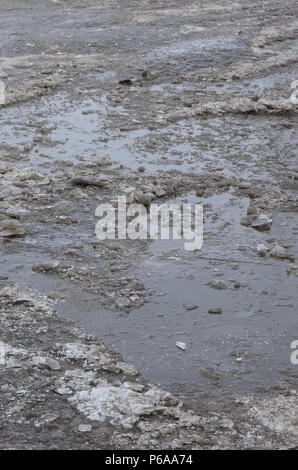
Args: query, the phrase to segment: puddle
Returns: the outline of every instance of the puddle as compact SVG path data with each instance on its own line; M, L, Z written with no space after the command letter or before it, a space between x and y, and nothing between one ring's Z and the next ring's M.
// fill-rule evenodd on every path
M154 241L149 245L142 264L134 273L153 292L150 302L126 315L103 309L97 296L82 291L78 286L51 276L32 273L31 265L46 260L43 251L54 254L56 250L63 250L63 246L79 240L82 250L91 250L94 225L93 211L90 216L92 231L83 226L80 233L70 234L69 228L55 228L26 238L24 252L12 249L2 252L1 271L9 274L9 279L46 293L50 290L59 290L65 300L57 304L57 311L67 318L77 321L83 328L100 336L108 346L118 350L126 360L136 365L149 380L158 382L172 391L191 388L197 393L204 392L217 395L221 393L269 385L284 379L286 369L291 371L290 344L297 327L297 278L286 274L284 263L270 258L260 258L256 252L256 245L274 238L293 245L293 251L298 252L297 239L293 227L297 225L296 214L286 213L274 214L274 222L269 235L240 225L240 218L245 216L248 200L235 197L229 192L201 200L191 193L167 202L204 202L204 246L199 252L188 252L183 249L184 241ZM70 102L66 96L59 94L54 98L43 98L39 102L18 106L19 117L13 107L5 110L5 122L1 128L4 153L10 147L17 146L24 157L26 166L34 166L41 170L66 162L71 164L81 160L90 160L96 153L104 153L116 164L122 164L128 170L134 171L141 165L149 171L172 169L197 173L209 172L261 181L269 177L272 185L275 181L270 164L286 151L286 161L280 160L284 168L293 166L291 143L294 136L293 128L283 128L283 117L234 116L211 117L186 121L153 131L139 129L128 132L107 131L110 113L126 115L123 108L112 109L104 96L96 100L83 99L80 103ZM177 350L176 341L186 342L186 351ZM209 314L208 309L219 307L223 310L219 315ZM226 287L220 290L209 285L215 280ZM20 147L34 143L33 147L27 151ZM15 164L24 166L24 160L14 160ZM100 270L103 261L97 259ZM188 310L185 306L199 306Z
M275 158L272 148L280 153L285 145L291 156L291 143L296 134L294 128L284 128L279 117L271 117L266 120L257 116L234 117L227 116L185 120L175 124L152 131L141 129L122 132L118 129L111 130L107 123L116 116L125 116L126 112L121 106L111 107L105 95L96 100L84 99L80 102L70 102L65 95L59 94L52 98L43 98L37 103L25 104L18 108L18 115L13 107L6 110L1 128L3 153L9 161L9 150L13 149L12 163L16 165L36 167L40 171L45 171L57 164L71 165L83 160L90 161L97 153L109 156L113 164L125 166L123 171L135 171L141 166L150 172L153 171L174 169L187 172L215 171L225 176L236 176L241 172L242 177L253 176L256 180L268 177L268 165L263 164ZM284 164L290 166L290 159Z
M249 199L245 198L239 199L232 196L230 192L220 194L205 198L198 198L193 191L183 196L173 198L167 201L167 205L174 205L191 204L193 213L195 204L203 204L204 218L204 238L209 247L212 246L214 255L222 255L221 248L221 241L227 232L229 232L229 237L234 240L235 250L238 255L238 246L243 241L245 232L245 227L241 226L239 222L245 213L249 203ZM185 249L185 244L189 241L183 237L179 240L161 240L163 239L154 240L150 243L149 250L151 253L156 254L178 251L178 255L193 257L193 253L188 253ZM205 240L203 246L199 253L204 253ZM230 232L233 227L233 233Z
M180 161L176 164L172 162L161 162L159 153L153 157L145 150L140 154L139 149L134 149L134 143L151 132L146 129L139 129L130 132L106 131L106 121L109 113L126 115L124 109L118 105L116 110L109 105L105 95L97 101L83 99L80 103L70 102L62 95L58 95L54 98L44 98L37 103L23 105L22 116L16 118L14 109L10 108L5 113L5 121L1 128L1 137L4 148L16 147L20 154L21 159L14 158L14 164L23 165L23 159L27 165L37 168L41 171L61 162L68 164L77 163L82 160L89 161L97 154L103 153L110 157L112 163L121 164L127 169L136 170L140 165L150 170L157 166L161 169L168 168L170 164L172 168L180 168Z
M291 369L290 356L290 344L297 329L297 276L287 276L284 263L269 257L261 258L256 254L256 244L275 238L291 243L295 225L297 229L296 214L287 213L275 214L271 231L267 234L240 225L240 219L246 212L248 200L235 197L229 192L201 200L191 193L167 202L204 202L204 246L199 252L188 252L183 249L183 241L153 241L149 246L144 262L134 273L153 292L149 303L127 314L106 310L101 307L98 295L85 292L77 285L50 275L43 275L30 271L33 264L45 261L45 257L34 245L47 244L58 247L58 238L40 239L39 235L25 239L29 248L18 254L10 250L2 255L1 272L8 274L10 280L42 292L57 291L64 299L56 304L57 311L66 318L74 320L87 331L99 335L108 346L120 352L126 360L136 365L147 379L161 384L170 390L192 396L203 393L216 396L223 393L248 390L257 386L269 386L285 378ZM64 235L60 231L61 244L71 243L79 234L73 234L70 239L67 228ZM209 314L208 309L220 307L223 311L218 315ZM211 286L210 282L216 280L226 288L219 289ZM186 351L181 351L176 346L177 341L186 343ZM87 247L93 240L79 236L81 242ZM298 251L296 238L294 252ZM239 283L240 287L235 288L235 282Z
M269 386L284 378L285 371L290 369L290 341L297 324L297 300L294 289L298 279L287 276L283 263L268 257L264 259L257 256L256 245L271 237L278 237L286 241L292 228L296 223L295 214L277 214L270 235L258 232L240 225L240 219L246 211L248 200L235 198L229 192L205 199L204 247L198 252L186 252L183 248L183 241L152 241L149 250L151 254L137 272L137 276L150 288L154 290L150 303L124 317L109 315L109 319L104 319L104 327L95 328L96 332L101 332L107 344L119 350L130 361L137 365L147 378L159 383L171 390L181 390L187 395L191 383L192 394L204 392L216 395L223 392L246 390L259 386ZM210 286L213 279L224 283L225 289L217 289ZM196 198L192 193L183 197L179 201L195 202ZM186 342L187 351L179 351L176 346L177 341ZM209 314L208 309L222 307L222 315ZM184 306L199 306L188 311ZM235 287L235 282L240 283L240 287Z
M258 386L268 386L284 378L285 371L292 368L290 361L290 343L297 325L297 298L295 293L297 278L287 276L284 264L269 257L261 258L256 255L256 245L272 237L278 237L286 242L289 233L296 223L295 214L277 214L270 235L239 225L240 218L247 206L247 200L238 200L227 193L209 198L205 201L204 244L200 252L187 252L176 246L177 242L165 241L152 241L149 251L155 254L136 272L146 285L155 291L149 304L145 304L141 309L131 312L127 320L127 336L122 342L122 352L131 359L154 380L172 389L176 386L187 391L187 384L192 383L195 390L211 393L245 390ZM177 340L187 344L186 351L178 351L176 345ZM220 315L209 314L208 309L219 307L223 310ZM226 287L221 289L211 287L210 282L215 280ZM115 337L111 331L110 342Z

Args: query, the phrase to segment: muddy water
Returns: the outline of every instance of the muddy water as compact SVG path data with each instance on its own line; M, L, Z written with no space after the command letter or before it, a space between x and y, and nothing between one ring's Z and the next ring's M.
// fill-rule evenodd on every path
M64 299L56 303L57 312L104 339L107 345L120 352L126 360L136 365L145 377L174 391L192 395L204 392L214 394L271 385L283 379L294 370L290 362L290 343L294 339L298 305L296 296L297 276L287 276L284 262L257 256L256 244L280 240L289 244L297 254L297 222L295 213L276 213L270 235L240 225L240 219L246 215L249 199L237 196L231 191L200 199L191 192L167 202L204 203L204 246L198 253L184 251L184 241L155 241L148 244L142 267L135 266L133 274L143 281L146 288L152 291L150 302L128 314L103 309L97 295L91 294L66 280L62 281L54 276L35 274L31 269L31 265L47 261L40 247L51 253L72 243L93 244L93 230L70 233L67 227L56 234L50 226L48 232L26 237L23 250L5 249L0 272L8 274L9 280L45 293L56 290ZM246 180L275 182L276 159L289 168L295 164L291 146L294 130L283 126L283 118L273 116L265 120L257 116L224 116L181 121L177 124L150 130L140 127L129 132L108 125L127 112L122 106L111 107L105 93L96 99L84 98L71 102L66 95L58 94L54 99L45 98L39 103L23 104L18 118L13 107L7 110L1 131L6 145L19 148L22 158L13 162L17 166L30 166L44 173L62 165L70 166L81 161L89 161L98 154L107 155L114 166L123 165L123 175L135 172L140 165L150 174L165 169L175 169L199 174L204 171L228 177L239 176ZM280 160L279 150L289 146L286 162ZM208 309L217 307L223 309L220 315L209 314ZM155 86L152 91L161 94L167 93L163 86ZM176 346L177 341L186 343L186 351L181 351ZM219 282L225 287L221 290L209 284L213 281Z
M293 337L297 319L297 299L295 293L296 278L290 279L286 274L284 264L268 258L264 259L255 256L256 245L269 237L240 225L239 221L248 204L246 199L240 200L227 193L205 199L204 247L197 253L185 252L182 241L170 241L160 240L152 242L149 248L151 255L137 274L154 292L150 303L124 317L111 319L104 338L113 348L120 344L121 352L138 366L150 379L161 383L171 389L179 389L187 393L192 383L192 392L210 391L210 385L216 395L217 391L241 390L257 386L267 386L282 379L286 369L291 369L289 358L289 338ZM296 222L294 214L277 215L271 235L285 238ZM168 202L194 202L199 200L192 194ZM211 288L209 284L213 280L223 281L226 287L222 289ZM215 307L222 307L222 315L209 315L208 310ZM176 341L186 342L186 351L178 351ZM235 287L235 282L240 283L240 287Z
M149 303L127 314L103 309L99 302L98 296L85 292L77 285L58 279L54 276L34 273L31 269L31 265L47 261L34 247L42 242L38 235L27 237L23 252L18 254L8 248L7 254L2 257L1 272L7 274L10 280L45 294L52 290L58 292L64 298L56 304L57 311L66 318L77 321L83 329L101 336L107 345L123 354L125 359L135 364L146 378L176 392L192 398L201 393L217 394L246 390L260 386L269 386L287 377L294 369L290 362L290 343L295 337L298 304L296 295L297 277L286 275L285 263L268 257L260 258L256 253L257 243L269 242L273 238L291 242L292 233L297 232L297 222L293 213L275 214L273 226L270 235L240 225L240 219L246 212L249 199L236 197L231 192L200 199L193 192L171 199L169 203L187 203L204 202L204 244L199 252L188 252L184 250L184 240L157 240L149 243L144 264L139 268L135 268L134 273L152 293ZM65 246L71 242L66 230L58 243ZM57 246L57 240L50 235L41 243ZM71 236L87 243L92 240L78 233ZM209 314L208 309L218 307L223 311L220 315ZM185 351L178 350L176 341L187 343ZM218 289L209 284L215 280L223 284L224 288Z
M216 171L225 176L238 175L241 170L241 177L260 179L273 176L268 165L272 161L278 159L279 163L289 167L296 164L290 143L296 134L294 128L284 126L282 118L273 116L265 120L260 116L230 116L202 118L198 120L182 120L177 124L166 126L153 130L139 127L129 132L108 126L112 121L127 115L122 106L112 107L104 94L96 99L84 98L72 101L64 94L58 94L54 99L43 98L40 103L33 103L20 106L16 116L16 110L13 106L5 112L5 119L1 129L2 140L4 149L17 148L19 158L13 157L14 165L25 165L45 172L59 164L72 165L81 161L89 161L98 154L106 155L113 164L120 164L124 166L124 171L136 171L140 166L150 172L173 169L188 172ZM287 160L281 161L280 153L289 147ZM158 95L166 93L164 89L158 86Z

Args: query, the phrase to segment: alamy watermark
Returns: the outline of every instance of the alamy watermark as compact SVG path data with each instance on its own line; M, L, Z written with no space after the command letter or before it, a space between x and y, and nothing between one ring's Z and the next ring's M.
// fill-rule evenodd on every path
M95 229L96 237L102 240L109 239L153 240L167 240L171 239L175 240L184 239L184 248L190 251L199 250L203 244L203 204L173 204L169 205L165 204L152 204L147 207L141 204L134 203L128 204L126 196L119 196L116 207L108 203L99 205L95 212L96 217L100 217Z

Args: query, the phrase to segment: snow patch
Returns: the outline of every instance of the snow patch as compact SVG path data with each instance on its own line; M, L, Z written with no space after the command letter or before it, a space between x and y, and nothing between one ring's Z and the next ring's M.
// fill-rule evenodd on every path
M125 383L118 386L110 384L105 380L100 380L97 386L88 390L79 391L68 400L77 405L78 410L86 415L90 420L101 421L107 420L114 425L121 425L125 428L131 428L139 421L142 416L148 416L153 414L174 415L178 417L182 404L169 393L163 391L157 388L152 388L146 392L142 393L135 391L134 384Z

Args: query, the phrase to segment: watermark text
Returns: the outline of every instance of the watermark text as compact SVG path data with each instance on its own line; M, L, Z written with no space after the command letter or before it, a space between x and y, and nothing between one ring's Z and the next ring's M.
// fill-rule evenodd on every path
M97 238L102 240L107 239L119 239L144 240L148 239L155 240L159 239L164 240L178 240L183 238L185 241L184 248L190 251L199 250L203 244L203 204L174 204L170 205L164 204L152 204L147 207L141 204L132 203L128 205L126 196L118 196L117 208L108 203L99 205L95 212L96 217L101 218L96 225L95 231Z

